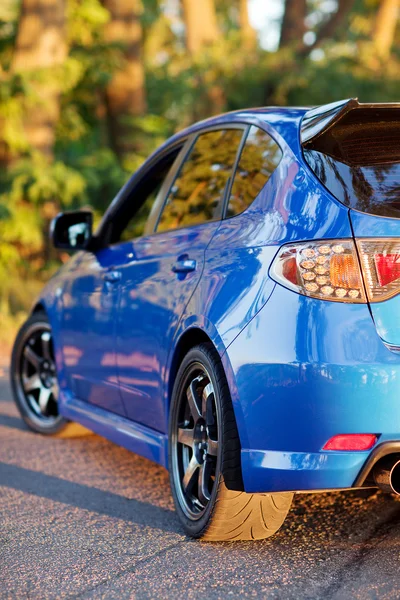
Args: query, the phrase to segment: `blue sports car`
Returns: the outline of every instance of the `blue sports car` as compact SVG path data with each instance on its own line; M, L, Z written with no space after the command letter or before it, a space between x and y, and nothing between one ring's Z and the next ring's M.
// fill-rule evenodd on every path
M177 512L187 534L207 540L264 539L278 530L287 515L294 493L378 486L389 492L400 493L400 104L362 104L353 99L315 108L263 108L239 111L202 121L171 138L144 163L113 200L94 234L90 211L59 214L51 228L54 246L76 252L46 286L14 343L11 374L15 401L28 426L41 434L57 434L73 420L121 445L168 468Z

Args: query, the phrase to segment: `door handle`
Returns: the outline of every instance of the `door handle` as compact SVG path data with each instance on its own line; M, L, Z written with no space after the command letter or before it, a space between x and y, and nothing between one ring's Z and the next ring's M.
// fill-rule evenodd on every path
M105 273L104 273L103 277L104 281L108 282L109 283L116 283L120 281L122 275L120 271L116 271L112 270Z
M195 260L187 258L181 260L177 260L175 264L173 265L172 270L175 273L187 273L195 270L196 268L196 260Z

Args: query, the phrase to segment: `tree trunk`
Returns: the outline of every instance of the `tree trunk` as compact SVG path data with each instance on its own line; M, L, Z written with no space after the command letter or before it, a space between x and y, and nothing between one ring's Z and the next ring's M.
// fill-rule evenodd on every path
M256 44L257 39L255 31L251 24L249 19L248 8L248 0L240 0L239 13L239 23L244 43L247 48L253 48Z
M191 55L195 55L206 46L214 43L220 38L220 34L217 24L217 20L214 0L182 0L183 12L186 34L186 47ZM225 105L225 94L219 82L214 82L206 86L206 98L202 98L199 94L199 101L194 107L192 115L194 120L198 120L212 114L217 114L224 111ZM198 73L197 78L199 89L204 85L204 79L201 73Z
M195 54L207 44L211 44L217 41L219 36L214 0L182 0L184 18L186 30L186 45L188 50L191 54Z
M306 5L306 0L285 0L285 6L280 37L279 48L288 47L286 46L301 47L303 44L303 37L306 31L305 21L307 8Z
M378 56L383 59L387 58L390 54L391 49L395 33L399 12L399 0L381 0L380 6L376 17L375 28L373 34L373 40Z
M140 0L103 0L103 4L110 13L110 20L106 27L106 39L110 42L120 43L124 48L124 66L115 73L106 90L106 100L111 144L121 160L138 149L136 137L137 129L131 120L144 115L146 109L144 68L142 58L142 29L140 21Z
M319 46L326 39L333 37L339 26L343 24L347 15L351 9L355 1L356 0L338 0L338 4L337 9L321 27L317 33L315 41L310 46L305 46L301 52L302 56L308 54L315 48Z
M28 142L31 146L50 158L52 158L55 135L55 126L59 116L59 87L53 69L62 65L66 58L67 50L65 23L65 0L22 0L21 13L12 63L12 69L15 73L20 72L30 72L35 78L32 87L37 97L34 101L34 105L27 110L24 119L24 126ZM36 73L41 76L35 77Z

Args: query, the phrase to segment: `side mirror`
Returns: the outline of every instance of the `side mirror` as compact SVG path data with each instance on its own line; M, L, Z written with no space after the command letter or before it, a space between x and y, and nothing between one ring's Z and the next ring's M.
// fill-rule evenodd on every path
M61 213L54 218L50 226L50 235L53 245L57 248L69 250L81 250L86 248L92 238L93 214L88 211L76 211L72 212Z

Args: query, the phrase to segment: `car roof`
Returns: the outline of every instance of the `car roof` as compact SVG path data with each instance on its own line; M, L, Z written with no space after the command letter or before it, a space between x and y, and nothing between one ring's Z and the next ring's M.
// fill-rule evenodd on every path
M261 107L257 108L250 108L233 111L214 116L195 123L173 135L150 156L149 160L192 135L205 129L221 125L222 126L235 123L240 124L252 124L267 128L278 133L292 148L296 152L298 148L300 124L305 114L309 111L311 107Z
M178 140L206 128L229 123L238 123L263 122L270 125L279 131L291 124L299 125L306 112L310 110L310 107L261 107L257 108L250 108L233 111L214 116L195 123L185 129L180 131L167 141L170 143L174 143Z

